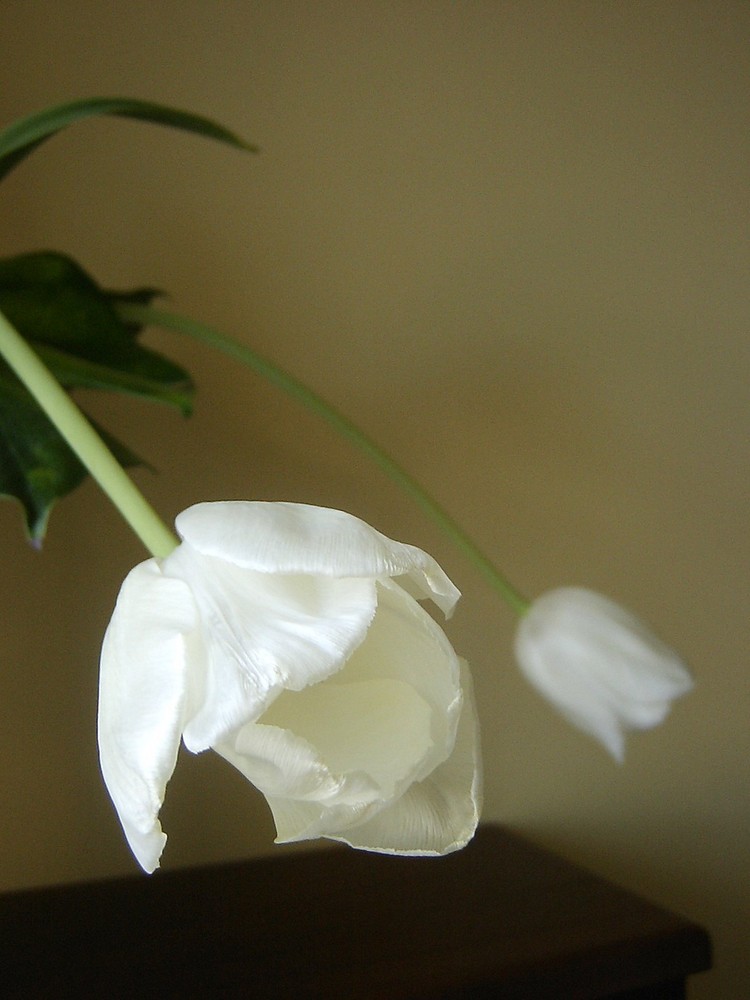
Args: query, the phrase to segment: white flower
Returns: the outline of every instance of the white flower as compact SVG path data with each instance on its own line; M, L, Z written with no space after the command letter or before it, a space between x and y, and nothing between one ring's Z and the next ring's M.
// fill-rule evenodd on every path
M102 648L99 708L99 743L102 772L134 855L145 870L154 871L166 840L157 819L181 740L194 753L213 747L267 797L281 842L326 837L368 850L399 854L438 855L460 848L471 838L477 825L481 792L477 721L468 671L442 631L414 598L432 598L447 616L460 594L433 559L419 549L390 540L356 518L342 512L298 504L229 502L195 505L178 516L176 525L183 542L164 560L151 559L134 568L124 582Z
M623 760L625 735L628 730L650 728L662 722L668 713L672 700L688 692L692 686L691 677L679 657L632 614L612 601L594 592L579 588L561 588L547 593L535 600L521 620L516 639L516 655L524 675L572 723L599 740L617 760Z

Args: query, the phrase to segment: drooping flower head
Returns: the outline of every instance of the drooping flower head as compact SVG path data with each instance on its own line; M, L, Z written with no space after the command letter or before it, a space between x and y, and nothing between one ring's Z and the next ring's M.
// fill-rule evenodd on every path
M286 503L229 502L195 505L179 515L176 523L182 542L165 560L151 559L134 568L124 582L103 644L100 679L99 742L102 771L134 855L147 872L157 867L166 838L157 819L181 740L193 753L212 748L232 764L267 797L281 842L327 836L367 850L404 854L443 854L463 846L475 832L480 808L481 782L477 721L468 670L418 599L430 598L448 615L460 594L433 559L420 549L393 541L351 515L329 509Z
M664 720L674 700L691 690L693 682L681 659L633 614L602 595L582 588L568 587L550 591L535 600L520 621L516 637L516 657L526 678L573 724L600 741L617 760L623 760L625 736L629 730L653 728Z

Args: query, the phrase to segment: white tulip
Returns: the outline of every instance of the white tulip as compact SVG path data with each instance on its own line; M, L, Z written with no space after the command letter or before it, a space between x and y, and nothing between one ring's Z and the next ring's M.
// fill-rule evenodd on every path
M569 721L601 742L618 761L623 760L625 735L628 730L650 728L662 722L668 713L672 701L692 689L691 677L680 658L631 613L610 600L594 592L579 588L561 588L544 594L533 602L521 619L516 638L516 657L525 676Z
M192 753L214 748L267 797L281 842L326 837L364 849L394 854L439 855L461 848L473 836L478 820L481 792L478 727L469 674L440 628L414 598L431 598L448 616L460 594L433 559L419 549L390 540L360 520L343 512L297 504L229 502L194 505L176 518L182 543L164 560L151 559L134 568L124 582L102 646L99 707L99 745L102 772L133 853L146 872L156 869L166 840L158 816L182 739Z

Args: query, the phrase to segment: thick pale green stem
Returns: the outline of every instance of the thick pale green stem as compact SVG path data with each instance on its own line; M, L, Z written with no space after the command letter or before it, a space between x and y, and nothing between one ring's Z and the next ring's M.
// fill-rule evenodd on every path
M166 556L178 544L178 540L162 521L135 486L88 421L26 342L0 312L0 353L34 397L65 440L103 490L109 497L152 555L158 557Z
M149 307L131 304L118 305L118 311L123 319L145 325L156 325L187 335L224 353L241 362L320 416L365 453L395 482L416 501L479 570L496 590L518 614L524 614L530 604L484 554L458 523L438 504L422 486L363 431L307 386L249 347L233 340L205 325L185 317Z

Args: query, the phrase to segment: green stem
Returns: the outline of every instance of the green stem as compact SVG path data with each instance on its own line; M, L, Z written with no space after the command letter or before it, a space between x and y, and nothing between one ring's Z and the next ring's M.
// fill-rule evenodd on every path
M212 328L183 316L136 304L121 304L116 308L124 320L146 325L155 325L181 333L216 349L241 362L325 420L342 435L356 445L370 458L424 510L484 576L515 612L521 615L528 609L529 603L484 554L461 527L432 497L422 486L362 430L306 385L248 347L225 336Z
M151 554L156 557L164 557L176 547L178 540L161 520L138 490L96 432L66 392L2 313L0 313L0 353L32 395L68 444L118 509Z

